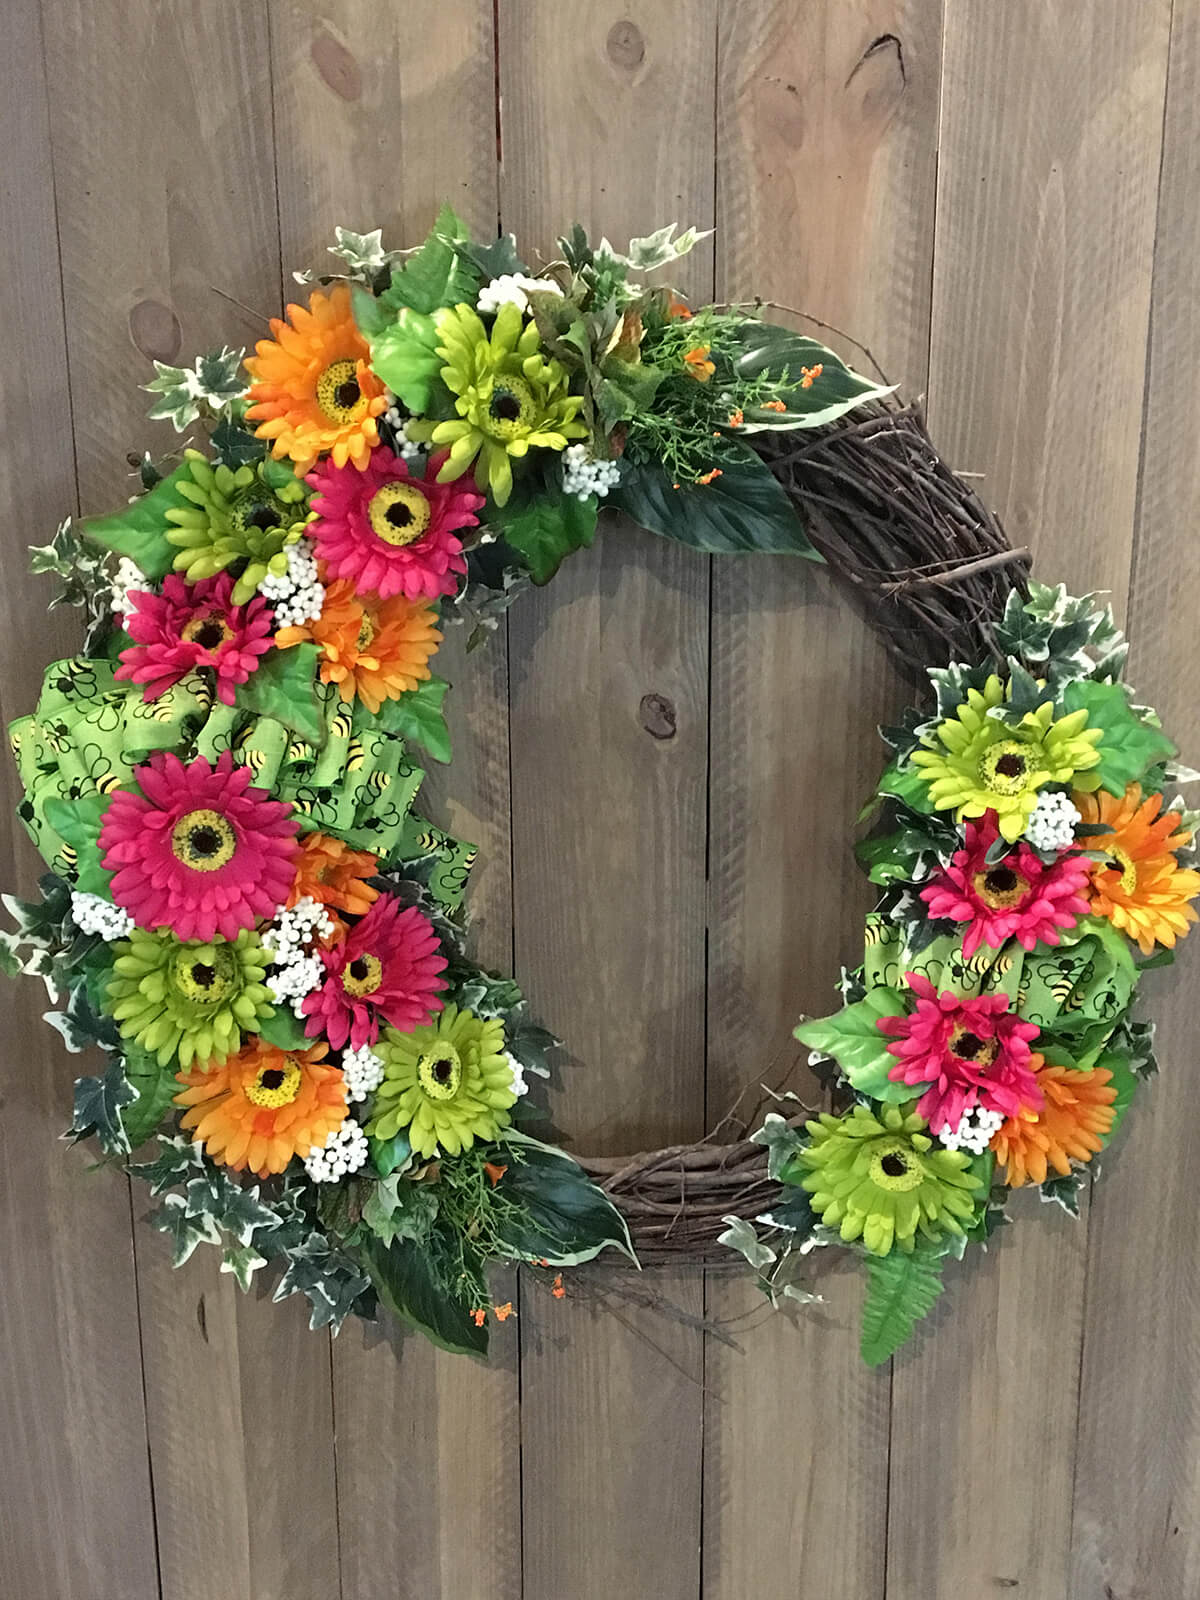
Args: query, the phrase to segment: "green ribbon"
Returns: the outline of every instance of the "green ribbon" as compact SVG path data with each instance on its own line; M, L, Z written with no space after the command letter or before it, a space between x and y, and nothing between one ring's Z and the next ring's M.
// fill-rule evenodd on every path
M281 721L216 702L205 679L194 673L151 702L143 700L141 688L116 681L111 663L75 657L48 666L36 712L10 724L9 735L25 795L17 811L41 855L60 876L73 876L78 853L54 828L46 813L49 801L73 801L133 785L135 769L157 750L173 750L186 760L202 755L214 762L225 750L254 773L254 785L293 805L305 832L320 828L378 856L383 867L421 860L431 892L447 909L460 905L475 850L414 814L412 805L424 777L401 736L359 723L333 692L323 691L327 736L320 748L296 737Z

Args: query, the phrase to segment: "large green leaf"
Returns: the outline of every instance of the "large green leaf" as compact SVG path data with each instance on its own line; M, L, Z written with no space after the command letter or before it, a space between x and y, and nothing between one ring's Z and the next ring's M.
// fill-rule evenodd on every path
M407 309L401 310L396 320L369 337L372 367L376 374L398 397L403 405L416 416L429 413L444 361L437 351L438 337L433 317Z
M385 701L375 721L375 726L420 744L437 762L448 763L451 759L451 742L446 720L441 708L449 683L436 676L432 676L417 687L393 700Z
M909 1338L917 1322L929 1313L943 1289L942 1277L943 1257L919 1248L909 1254L894 1248L886 1257L869 1256L867 1261L868 1289L862 1317L861 1355L869 1366L878 1366L891 1357Z
M305 1033L303 1020L297 1017L289 1004L278 1004L269 1017L259 1019L256 1025L258 1033L277 1049L287 1052L302 1050L308 1048L312 1042Z
M796 555L819 562L823 559L810 543L796 509L772 473L758 456L748 450L742 455L727 460L721 475L708 484L680 484L677 488L661 466L649 464L629 467L607 501L646 529L702 551L717 553L759 553Z
M818 427L830 423L857 406L892 393L894 386L882 385L852 370L832 351L818 341L773 324L749 322L743 328L744 350L734 361L735 374L744 381L766 376L785 382L780 394L787 408L783 412L747 409L744 425L745 432ZM821 372L804 388L803 369L812 371L820 366Z
M884 770L877 786L877 794L894 796L911 810L923 814L932 814L935 809L930 798L930 784L921 776L920 769L907 762L893 759ZM869 814L868 808L864 807L864 814Z
M102 820L112 797L108 794L93 793L72 800L53 796L43 803L43 814L48 825L75 851L78 865L76 885L82 892L111 897L111 874L102 867L98 836Z
M186 463L182 463L146 494L112 515L84 519L79 526L86 536L103 547L132 560L149 579L158 580L171 571L177 548L167 541L168 522L165 513L187 504L176 491L177 480L189 475Z
M836 1060L855 1090L876 1099L897 1102L910 1098L920 1090L910 1085L891 1081L887 1073L896 1065L896 1058L888 1050L889 1036L879 1030L880 1019L902 1015L906 1009L902 996L896 989L882 985L868 991L864 997L831 1016L802 1023L794 1031L795 1037L804 1045Z
M511 1161L501 1181L506 1198L520 1202L521 1216L505 1219L500 1232L506 1244L517 1254L566 1267L590 1260L608 1246L634 1258L626 1223L611 1202L574 1161L562 1151L510 1129L504 1136L504 1143L517 1147L519 1158Z
M317 689L317 672L321 651L315 643L303 642L285 649L272 650L260 658L259 665L239 691L240 706L253 713L273 718L310 744L320 746L325 743L327 732L323 700Z
M477 1327L470 1315L472 1308L453 1298L436 1276L428 1249L400 1237L385 1245L378 1237L369 1236L362 1246L363 1259L380 1299L398 1318L423 1332L436 1346L457 1353L486 1355L488 1344L487 1324Z
M507 544L520 553L535 584L543 585L553 577L564 558L580 548L591 545L595 536L597 520L597 502L593 496L581 501L573 495L534 492L510 499L506 505L489 513L489 525L500 529Z
M441 308L465 302L474 305L479 286L479 273L461 246L467 237L464 225L449 206L443 206L427 239L392 276L388 289L379 297L381 305L390 310L410 309L427 315Z
M174 1072L174 1063L160 1068L156 1056L127 1045L125 1055L125 1071L128 1082L136 1092L137 1098L121 1111L121 1122L131 1149L136 1149L152 1136L170 1108L173 1097L179 1088Z
M1096 777L1103 788L1115 796L1122 797L1127 786L1141 778L1152 765L1176 755L1176 747L1159 729L1134 713L1130 706L1127 688L1120 684L1081 679L1068 684L1063 697L1068 711L1087 710L1088 727L1102 729L1099 766L1083 777Z

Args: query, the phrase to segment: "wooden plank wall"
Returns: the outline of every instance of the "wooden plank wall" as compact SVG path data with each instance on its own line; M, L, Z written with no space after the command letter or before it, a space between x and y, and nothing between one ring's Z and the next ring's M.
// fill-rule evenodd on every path
M71 510L106 507L129 493L125 452L170 443L142 420L147 361L253 339L340 222L414 240L447 197L482 234L501 224L543 250L573 216L616 239L674 217L718 230L687 266L696 298L765 296L851 330L928 409L953 464L986 475L987 494L1047 577L1109 590L1134 631L1134 677L1196 762L1200 745L1188 587L1200 581L1197 448L1200 0L445 0L436 8L399 0L10 0L0 74L0 249L9 301L0 403L6 580L1 589L0 707L7 719L31 704L47 652L71 647L71 618L46 624L21 552ZM797 1324L762 1317L746 1284L684 1276L657 1285L686 1313L722 1322L738 1346L618 1299L555 1302L526 1284L486 1369L357 1329L332 1342L196 1259L175 1275L124 1183L57 1145L72 1078L29 984L9 993L0 1074L0 1593L10 1600L485 1600L738 1600L796 1594L840 1600L1186 1600L1200 1591L1200 1377L1190 1181L1200 1155L1189 1097L1195 989L1187 960L1156 987L1166 1070L1078 1225L1031 1208L986 1261L959 1277L927 1336L889 1370L867 1374L854 1352L860 1285L846 1273L825 1281L826 1304ZM848 821L879 759L871 725L904 699L874 643L817 571L781 560L709 562L616 525L470 659L447 642L458 758L431 786L452 823L483 846L474 899L480 952L517 973L573 1052L551 1109L578 1147L616 1151L696 1135L759 1076L806 1088L787 1034L797 1012L822 1006L867 900L849 857ZM5 884L32 882L32 854L15 835L0 858Z

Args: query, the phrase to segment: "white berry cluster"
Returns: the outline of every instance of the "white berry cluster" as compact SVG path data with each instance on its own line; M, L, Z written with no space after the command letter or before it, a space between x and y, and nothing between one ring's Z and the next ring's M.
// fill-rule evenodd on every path
M352 1103L364 1101L384 1080L384 1063L367 1045L355 1050L347 1050L343 1053L341 1065L346 1084L348 1100Z
M148 581L145 575L131 558L121 557L111 585L111 607L114 614L124 623L136 609L136 603L129 598L132 590L145 590L148 586Z
M541 279L518 273L514 274L504 274L494 279L480 290L476 308L483 313L496 313L504 304L514 304L522 314L529 309L528 293L547 293L562 297L562 289L550 279Z
M563 492L583 500L593 496L604 498L620 481L620 467L616 461L591 458L584 444L578 443L567 448L563 455Z
M528 1093L529 1085L526 1079L523 1065L511 1053L505 1052L505 1058L512 1074L511 1091L520 1098Z
M361 1169L367 1161L369 1150L367 1138L361 1126L352 1118L348 1117L330 1133L323 1147L313 1147L304 1162L309 1178L316 1183L335 1183L345 1176Z
M302 539L285 548L286 572L278 575L268 571L256 590L273 606L277 627L297 626L321 618L325 591L319 580L318 569L311 541Z
M108 943L127 937L135 926L134 921L127 911L100 896L73 890L71 896L72 918L83 933L98 935Z
M1073 843L1075 826L1081 821L1081 814L1065 793L1044 791L1039 794L1025 831L1026 840L1036 849L1048 852L1067 848Z
M290 1003L296 1015L301 1015L301 1002L324 980L325 970L320 957L310 948L318 938L332 935L334 924L325 907L311 897L304 897L292 909L281 909L262 935L263 944L272 955L274 965L265 980L275 1002L281 1004Z
M1005 1120L1001 1113L977 1105L964 1112L957 1126L952 1129L948 1128L939 1133L937 1137L945 1148L952 1150L964 1149L973 1154L982 1154Z
M383 420L392 428L395 438L395 448L400 457L407 462L422 459L427 448L425 444L408 438L405 425L411 420L402 413L398 405L394 404L385 412Z

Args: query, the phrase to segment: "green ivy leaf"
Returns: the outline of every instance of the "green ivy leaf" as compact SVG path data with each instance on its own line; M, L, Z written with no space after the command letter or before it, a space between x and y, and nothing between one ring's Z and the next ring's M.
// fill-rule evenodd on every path
M870 1256L867 1261L868 1289L862 1320L861 1355L869 1366L878 1366L890 1358L909 1339L917 1322L928 1314L943 1290L942 1276L943 1260L940 1255L919 1248L908 1254L896 1248L884 1257Z
M372 1235L362 1247L366 1266L381 1301L402 1321L422 1331L436 1346L455 1353L487 1355L488 1331L486 1323L477 1328L470 1314L473 1308L454 1298L436 1275L429 1250L407 1239L398 1239L387 1245Z
M1121 797L1128 785L1138 780L1151 766L1176 754L1176 748L1158 728L1138 717L1130 708L1128 691L1123 685L1084 679L1071 682L1065 690L1063 698L1068 711L1086 710L1089 727L1102 729L1099 766L1083 776L1087 779L1096 778L1101 786L1114 796Z
M73 1142L94 1135L107 1155L127 1155L130 1150L130 1143L123 1126L121 1114L123 1108L132 1104L137 1097L137 1090L127 1081L123 1060L116 1056L103 1075L76 1079L74 1094L74 1114L69 1136Z
M868 991L862 999L827 1018L807 1021L795 1028L794 1035L803 1045L837 1061L848 1080L858 1092L876 1099L899 1103L921 1092L919 1087L891 1081L887 1073L896 1065L896 1058L888 1052L889 1036L880 1031L878 1024L881 1019L903 1015L906 1009L901 995L895 988L880 986Z
M449 683L436 676L431 676L416 688L392 700L385 701L373 722L374 726L419 744L438 762L449 763L451 759L451 741L446 720L441 708Z
M643 528L704 552L790 554L819 562L823 559L810 543L796 509L772 473L758 456L747 449L743 455L728 458L719 476L708 485L681 484L677 489L659 464L642 464L625 469L620 484L610 492L607 503L624 512Z
M179 508L186 503L176 492L176 483L188 474L187 463L181 463L170 475L162 479L152 490L111 516L84 518L78 527L86 537L121 556L130 558L149 579L158 580L171 571L177 550L167 539L166 510Z
M317 673L321 650L317 644L306 641L288 648L272 650L259 659L259 664L239 691L239 705L251 713L275 719L309 744L322 747L327 737L324 700L317 690Z
M506 543L520 554L535 584L543 585L551 580L566 555L593 543L597 522L597 502L593 496L583 501L539 486L536 490L526 487L502 508L496 508L489 513L489 525L501 530Z

